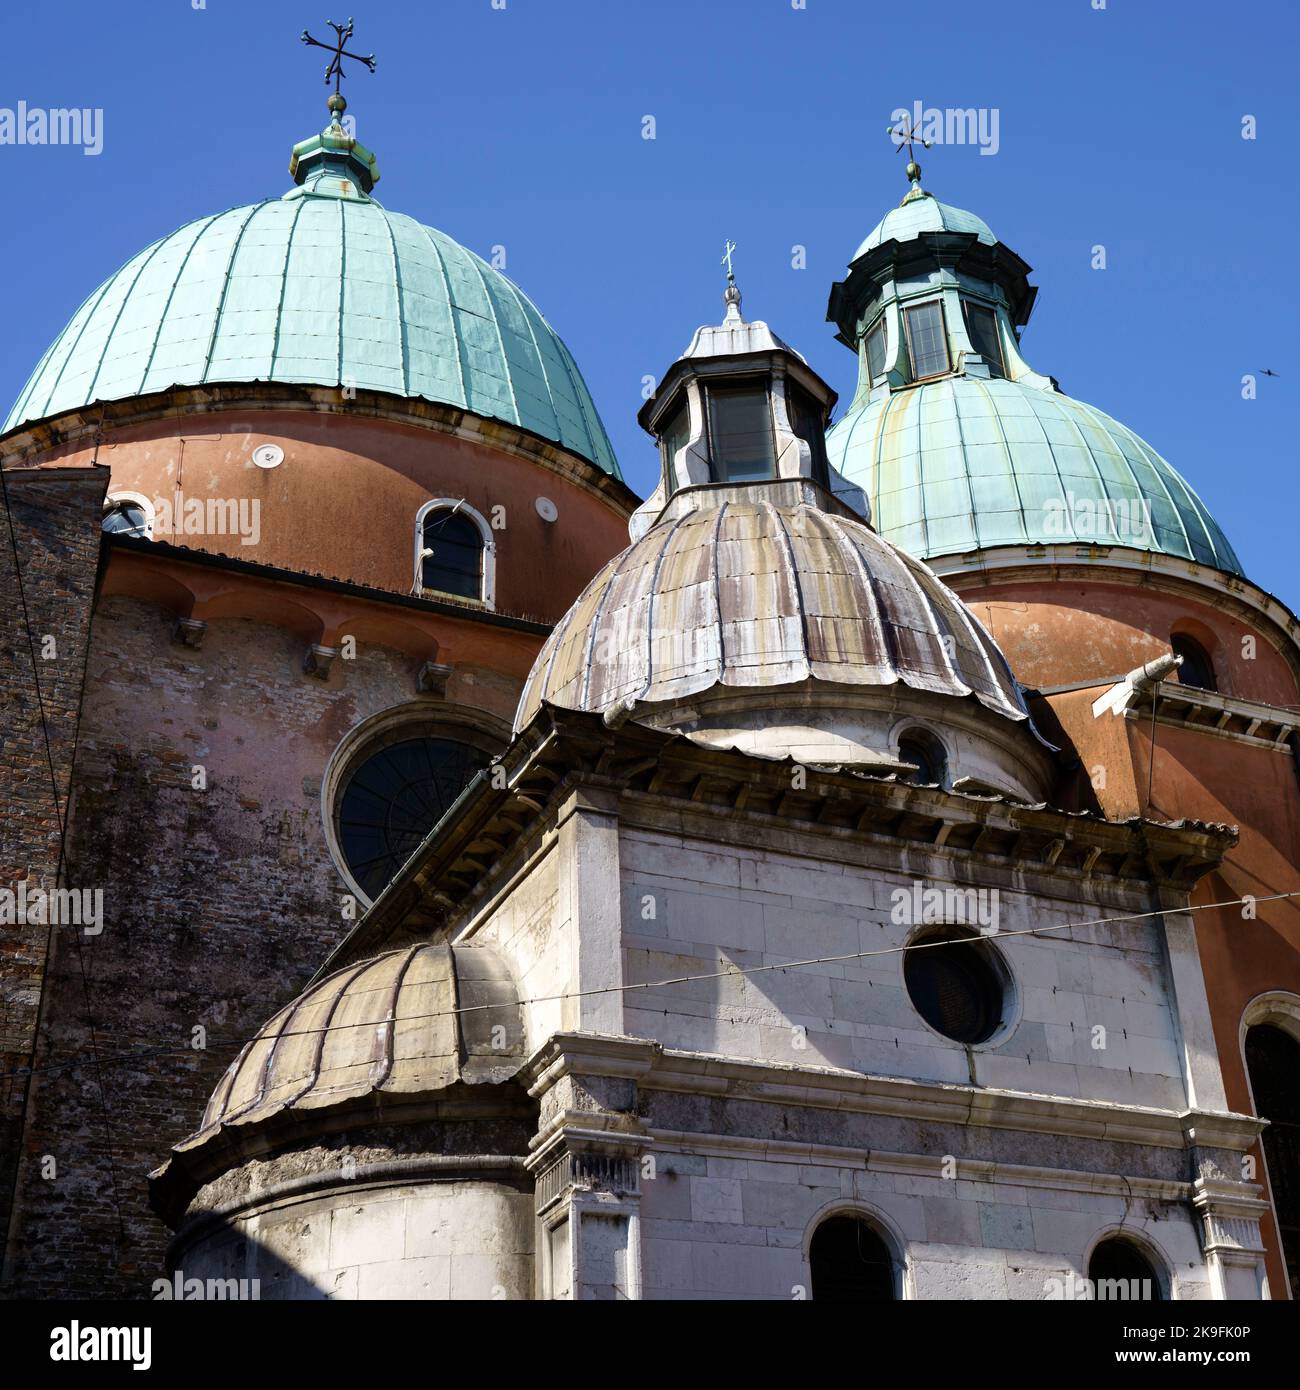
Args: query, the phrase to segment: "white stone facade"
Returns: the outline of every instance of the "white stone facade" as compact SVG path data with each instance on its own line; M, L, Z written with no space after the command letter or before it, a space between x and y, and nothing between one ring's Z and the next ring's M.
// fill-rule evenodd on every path
M649 804L578 795L522 855L509 890L464 925L462 939L490 941L537 994L567 994L524 1011L543 1110L534 1170L539 1176L539 1295L666 1298L807 1298L809 1239L827 1214L860 1211L883 1234L897 1260L900 1297L1079 1298L1093 1245L1118 1231L1146 1253L1167 1299L1222 1298L1234 1275L1197 1237L1206 1216L1195 1174L1213 1173L1255 1225L1234 1242L1238 1297L1261 1293L1257 1195L1234 1168L1256 1122L1225 1114L1202 982L1185 913L1052 932L1059 924L1152 911L1139 885L1029 872L959 854L899 854L897 848L723 821L664 814ZM1004 1023L986 1044L968 1048L939 1035L915 1011L901 973L916 886L975 888L992 907L1009 986ZM623 1156L623 1183L573 1178L567 1199L543 1194L540 1176L559 1154ZM626 1284L610 1285L614 1244ZM606 1271L588 1279L584 1256Z

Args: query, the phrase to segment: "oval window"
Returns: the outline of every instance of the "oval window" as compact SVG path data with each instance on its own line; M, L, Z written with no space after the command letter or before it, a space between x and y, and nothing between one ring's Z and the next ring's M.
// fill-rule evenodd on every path
M955 1041L971 1046L986 1041L1001 1025L1006 991L1003 978L986 942L956 934L933 933L910 944L904 959L904 979L909 996L916 1010L934 1030Z

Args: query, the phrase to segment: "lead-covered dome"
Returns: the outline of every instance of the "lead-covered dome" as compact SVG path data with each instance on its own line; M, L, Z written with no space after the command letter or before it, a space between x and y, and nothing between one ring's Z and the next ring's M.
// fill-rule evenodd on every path
M641 425L659 442L661 484L630 522L633 543L599 572L553 631L531 669L515 716L517 734L541 718L545 706L601 716L612 727L630 721L711 749L1039 800L1049 782L1047 748L1033 728L1021 690L997 646L962 602L926 566L878 536L844 498L860 498L825 457L824 424L835 394L798 354L760 323L743 319L739 287L729 275L724 323L700 329L640 412Z
M316 984L274 1015L241 1050L209 1099L199 1131L176 1148L192 1148L224 1128L253 1125L286 1110L309 1110L363 1100L376 1094L410 1095L444 1090L456 1082L502 1082L514 1074L524 1058L524 1033L517 989L505 964L488 946L421 944L387 953L338 971Z
M315 983L277 1013L242 1047L213 1092L198 1131L174 1146L168 1160L151 1175L151 1197L156 1209L175 1225L200 1185L251 1157L265 1157L288 1146L377 1125L415 1123L454 1114L486 1116L511 1107L515 1076L527 1056L520 994L507 965L490 946L440 943L410 945L348 966ZM466 1108L464 1086L475 1087L476 1102Z
M47 351L9 413L4 430L104 401L217 382L272 382L372 390L447 404L533 432L619 476L617 461L588 390L568 349L530 300L505 275L440 231L386 209L368 195L376 173L372 157L335 126L297 147L293 168L301 184L287 195L197 219L144 248L89 296Z
M792 482L731 489L708 486L678 491L655 526L599 572L555 629L533 666L519 705L515 728L524 727L543 703L589 712L645 714L721 687L740 691L775 690L808 681L841 687L903 687L958 699L970 698L1009 721L1027 720L1024 698L1000 651L970 611L930 570L845 513L824 509L810 486Z

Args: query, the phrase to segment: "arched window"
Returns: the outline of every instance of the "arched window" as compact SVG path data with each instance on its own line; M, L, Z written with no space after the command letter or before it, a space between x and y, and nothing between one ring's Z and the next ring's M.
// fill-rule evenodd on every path
M814 1232L809 1251L813 1300L851 1302L894 1301L897 1297L897 1273L895 1261L883 1237L867 1220L854 1215L836 1215L822 1222Z
M1175 633L1171 638L1171 646L1174 654L1183 658L1183 664L1178 670L1178 680L1180 684L1209 691L1217 691L1217 683L1212 662L1207 652L1196 640L1184 633Z
M354 767L347 776L336 803L335 827L341 854L353 879L372 902L452 805L476 773L491 761L483 750L468 743L448 738L415 735L386 742Z
M986 1041L1001 1027L1006 1009L1009 977L989 942L960 928L940 928L918 935L904 955L904 983L915 1009L936 1032L970 1047Z
M916 772L905 776L905 780L917 785L944 785L947 775L947 757L943 745L934 735L923 729L913 728L906 731L899 737L898 756L900 761L915 764Z
M154 515L153 506L139 494L122 493L111 495L105 499L102 520L102 528L106 533L147 538L152 538Z
M440 499L422 506L417 518L416 557L416 583L423 590L491 604L493 600L493 570L494 548L491 531L483 517L462 500Z
M1153 1264L1136 1243L1121 1236L1107 1236L1095 1246L1089 1260L1087 1276L1094 1286L1096 1300L1163 1301L1165 1296L1160 1279Z
M1248 1028L1245 1040L1246 1061L1257 1116L1270 1122L1262 1137L1265 1162L1282 1248L1282 1254L1293 1298L1300 1298L1300 1080L1300 1044L1284 1029L1265 1023Z

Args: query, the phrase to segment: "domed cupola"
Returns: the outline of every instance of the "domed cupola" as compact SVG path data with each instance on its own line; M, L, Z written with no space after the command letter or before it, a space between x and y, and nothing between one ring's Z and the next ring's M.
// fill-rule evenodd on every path
M851 492L826 458L824 428L834 392L765 323L744 321L733 281L722 325L701 327L640 414L641 423L659 444L663 472L658 490L632 520L634 543L599 573L554 630L531 671L516 717L517 732L545 705L601 713L610 724L629 719L715 747L731 747L760 756L857 767L879 773L1040 798L1048 775L1046 748L1032 730L1023 696L1000 651L968 609L923 565L878 536L842 498Z
M1202 502L1173 468L1132 431L1095 408L1065 396L1052 378L1034 371L1020 352L1020 333L1030 316L1037 291L1028 282L1029 267L975 215L942 203L921 186L919 165L909 164L910 191L860 244L845 280L833 285L828 310L839 339L858 354L858 387L849 408L827 435L829 462L866 493L877 530L918 557L940 561L945 574L970 552L1079 543L1168 555L1239 575L1237 557Z
M519 991L507 961L488 945L419 942L355 963L316 982L264 1024L235 1057L211 1096L198 1131L173 1147L166 1162L150 1175L150 1204L177 1233L168 1255L169 1271L197 1268L218 1277L255 1278L262 1298L380 1297L366 1286L381 1271L404 1292L446 1298L448 1258L463 1258L470 1296L530 1296L533 1185L523 1166L538 1113L518 1075L528 1056ZM441 1287L429 1259L409 1258L417 1241L419 1255L442 1254Z
M383 207L371 194L380 175L374 155L346 132L340 121L346 102L337 93L329 99L330 120L324 131L294 146L289 168L296 185L283 195L197 219L144 248L89 296L43 356L5 421L2 432L101 403L217 383L271 383L368 391L449 405L552 441L618 478L618 464L592 398L567 347L529 299L504 274L442 232Z

